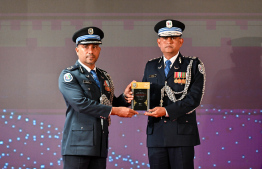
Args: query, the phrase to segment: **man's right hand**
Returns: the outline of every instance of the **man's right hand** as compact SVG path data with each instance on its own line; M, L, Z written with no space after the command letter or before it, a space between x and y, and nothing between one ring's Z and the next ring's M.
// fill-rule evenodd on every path
M111 115L116 115L120 117L129 117L129 118L136 114L138 114L138 112L134 111L135 110L125 107L112 107Z

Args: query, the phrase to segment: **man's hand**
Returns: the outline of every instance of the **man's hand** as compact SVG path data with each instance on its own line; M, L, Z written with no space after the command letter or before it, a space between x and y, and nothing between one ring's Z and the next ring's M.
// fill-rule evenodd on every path
M147 112L145 112L144 115L148 116L157 117L161 117L166 115L166 109L163 107L156 107L152 109L147 110L149 111Z
M111 115L116 115L120 117L132 117L134 115L139 113L137 112L132 109L124 107L112 107Z
M132 94L133 94L132 91L131 86L132 82L136 82L134 79L126 88L124 92L124 94L126 102L131 103L131 102L133 99L134 98Z

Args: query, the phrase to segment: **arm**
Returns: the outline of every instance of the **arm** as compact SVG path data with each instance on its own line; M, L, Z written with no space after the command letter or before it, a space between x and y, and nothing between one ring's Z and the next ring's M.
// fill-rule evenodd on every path
M132 82L136 82L133 80L126 88L124 91L124 93L120 95L120 96L116 98L115 96L113 102L113 106L119 107L117 106L123 106L127 107L131 105L130 104L133 99L132 91L131 86Z
M69 70L65 70L60 74L59 81L59 88L64 97L65 100L68 108L74 109L76 112L88 114L97 118L104 117L108 117L109 114L111 110L111 106L109 106L103 105L96 101L89 98L96 97L93 95L95 95L94 91L88 90L84 90L80 85L77 79L72 72L68 71ZM66 81L64 80L64 76L69 73L72 77L72 81Z

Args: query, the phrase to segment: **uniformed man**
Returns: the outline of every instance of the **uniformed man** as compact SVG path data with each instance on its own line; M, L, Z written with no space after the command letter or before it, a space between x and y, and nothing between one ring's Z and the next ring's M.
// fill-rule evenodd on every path
M109 119L110 115L116 115L122 117L131 117L138 113L131 109L117 106L129 106L133 97L131 94L131 84L128 85L123 94L118 97L118 98L114 96L114 86L111 78L107 72L95 66L95 64L99 56L101 48L100 47L104 34L102 30L96 27L87 27L78 31L73 35L72 40L77 44L75 49L78 59L74 65L62 71L59 78L59 88L65 100L67 108L66 113L66 119L63 132L62 145L62 150L64 169L106 169L106 160L108 152L108 128L110 120Z
M205 83L205 71L203 63L197 57L187 57L182 55L179 51L183 43L182 33L186 26L180 21L168 19L169 20L162 20L155 25L154 29L158 36L157 42L159 47L163 54L161 57L148 61L146 65L143 80L143 82L150 82L150 110L144 114L148 116L147 135L147 142L149 161L151 169L193 169L194 165L193 161L194 157L194 146L199 145L200 141L196 119L196 113L195 109L199 106L204 93Z

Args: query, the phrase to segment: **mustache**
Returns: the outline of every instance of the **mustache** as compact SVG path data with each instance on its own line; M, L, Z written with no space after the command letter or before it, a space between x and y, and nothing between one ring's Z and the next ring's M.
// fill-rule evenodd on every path
M92 56L94 57L96 55L92 54L88 54L85 56L89 56L87 57Z

